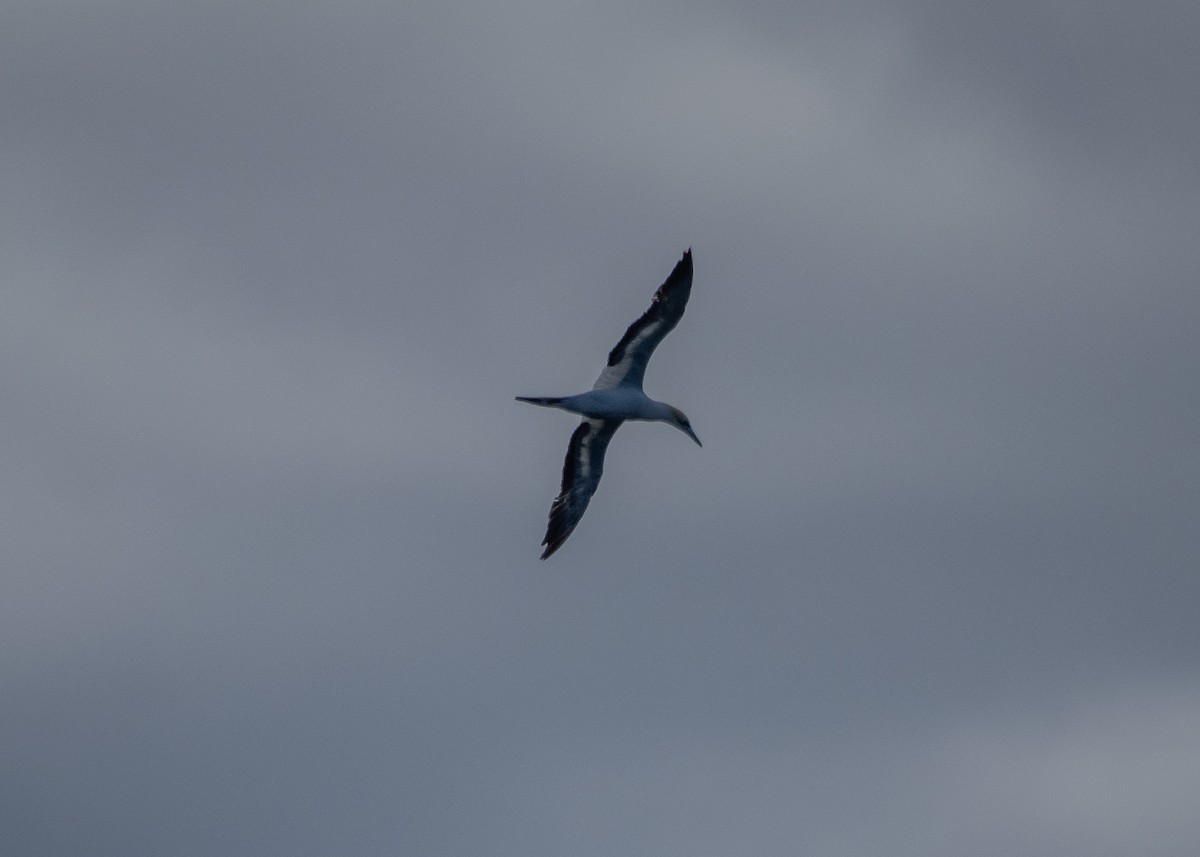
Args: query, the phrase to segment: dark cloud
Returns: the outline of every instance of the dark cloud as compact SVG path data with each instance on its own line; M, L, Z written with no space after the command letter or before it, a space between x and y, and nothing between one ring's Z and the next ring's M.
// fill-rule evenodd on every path
M1196 727L1196 426L1197 114L1189 76L1198 18L1189 4L706 3L609 6L19 3L0 14L0 227L8 238L0 264L0 449L6 595L0 601L0 820L14 849L29 854L625 853L1176 854L1195 837L1196 760L1184 748ZM687 411L706 447L644 424L621 429L588 516L550 564L535 559L572 421L513 404L512 395L566 394L591 383L611 347L688 245L698 272L688 315L655 356L646 387Z

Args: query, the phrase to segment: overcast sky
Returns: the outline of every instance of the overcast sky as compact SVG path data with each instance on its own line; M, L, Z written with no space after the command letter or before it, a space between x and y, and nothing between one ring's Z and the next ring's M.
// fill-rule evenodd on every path
M1200 334L1200 7L1192 0L1143 3L915 0L516 2L12 0L0 12L0 830L5 854L103 857L696 855L1191 857L1200 843ZM688 313L649 365L647 392L687 411L704 449L662 424L628 424L612 441L604 481L574 536L545 564L536 559L574 418L512 401L588 389L612 346L689 246L696 276Z

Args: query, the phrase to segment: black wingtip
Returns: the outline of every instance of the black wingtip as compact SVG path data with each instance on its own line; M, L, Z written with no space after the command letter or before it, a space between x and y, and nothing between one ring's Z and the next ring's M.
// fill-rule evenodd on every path
M539 559L545 561L560 548L565 541L569 532L566 534L556 534L553 539L549 531L542 543L545 548Z
M693 266L691 248L689 248L677 263L666 281L663 285L678 283L681 279L685 279L690 283L693 270Z

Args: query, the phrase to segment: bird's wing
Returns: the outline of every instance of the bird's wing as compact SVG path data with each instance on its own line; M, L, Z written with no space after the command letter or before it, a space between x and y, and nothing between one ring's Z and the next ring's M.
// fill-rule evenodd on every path
M594 389L610 389L624 384L641 388L647 363L656 347L675 326L683 315L690 293L693 275L692 257L690 248L677 264L667 279L655 293L650 306L643 315L630 326L609 355L607 364L594 385Z
M560 493L552 503L546 535L542 544L546 547L540 559L545 560L563 544L581 519L602 475L605 453L610 440L623 420L584 419L572 435L564 463Z

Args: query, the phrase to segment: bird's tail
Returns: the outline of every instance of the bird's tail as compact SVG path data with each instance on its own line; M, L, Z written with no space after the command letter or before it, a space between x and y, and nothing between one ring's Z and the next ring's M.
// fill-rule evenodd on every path
M515 400L541 406L553 407L560 405L562 401L562 397L525 397L517 396Z

